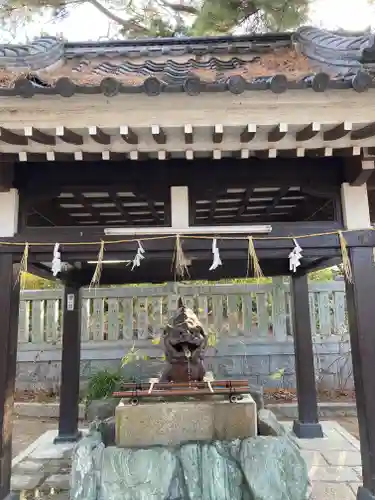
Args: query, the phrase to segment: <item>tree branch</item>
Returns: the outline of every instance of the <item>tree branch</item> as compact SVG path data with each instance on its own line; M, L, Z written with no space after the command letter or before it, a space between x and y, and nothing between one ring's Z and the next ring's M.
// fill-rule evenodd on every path
M123 28L127 30L131 29L144 32L145 28L134 19L129 19L127 20L120 17L115 14L108 9L97 0L87 0L87 1L108 18L118 24Z
M198 9L192 6L187 5L180 3L182 4L177 4L170 2L166 0L162 0L162 4L166 7L170 8L171 9L175 12L184 13L188 13L194 15L198 15L199 11Z

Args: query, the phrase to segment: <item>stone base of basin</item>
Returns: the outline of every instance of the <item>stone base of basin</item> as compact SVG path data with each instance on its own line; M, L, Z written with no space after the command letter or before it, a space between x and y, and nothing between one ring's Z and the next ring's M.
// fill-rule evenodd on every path
M249 438L257 435L257 410L256 405L251 395L244 394L240 401L232 403L227 399L220 398L216 399L181 401L175 402L149 401L133 406L124 399L116 409L116 446L129 448L136 447L145 447L157 445L168 446L176 446L188 441L211 441L215 440L226 441Z

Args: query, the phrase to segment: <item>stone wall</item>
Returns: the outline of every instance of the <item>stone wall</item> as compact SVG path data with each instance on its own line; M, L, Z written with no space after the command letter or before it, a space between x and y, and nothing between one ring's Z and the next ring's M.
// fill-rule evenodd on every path
M274 340L250 340L244 337L221 342L214 348L210 348L207 353L206 369L212 371L217 378L247 378L252 382L270 388L295 388L294 352L292 339L281 343ZM39 390L59 390L61 347L49 344L25 344L19 346L16 384L18 389ZM314 341L317 383L320 389L349 389L353 387L351 358L349 341L333 337L323 342ZM120 366L122 358L132 346L125 342L107 342L87 342L82 345L81 366L81 386L85 385L92 374L102 369L115 370ZM151 346L149 341L137 341L135 348L140 359L124 365L123 372L126 377L136 377L142 379L158 376L163 366L161 346ZM148 359L144 360L145 355Z

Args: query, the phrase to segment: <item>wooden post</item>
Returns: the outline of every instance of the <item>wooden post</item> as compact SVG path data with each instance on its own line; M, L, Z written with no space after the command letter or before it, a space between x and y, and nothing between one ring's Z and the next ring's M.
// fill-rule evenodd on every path
M353 283L346 283L346 292L354 379L362 461L363 481L363 488L359 488L357 498L361 500L375 500L375 408L374 385L375 339L374 331L375 319L374 294L375 286L375 270L373 248L352 248L349 252L352 267Z
M311 329L307 275L298 274L294 274L291 279L292 316L293 320L295 363L298 405L298 420L295 421L293 427L294 433L300 438L313 438L324 437L318 417L317 396L315 380L314 358Z
M19 299L19 282L18 277L19 267L14 265L12 254L0 254L0 286L1 290L0 297L0 343L1 347L0 352L0 500L10 498L11 464L12 460L12 421L16 372L18 321Z
M60 405L59 424L59 432L55 442L56 443L77 441L80 437L80 433L78 429L79 395L80 369L80 346L81 342L80 333L80 308L79 287L74 285L66 285L64 290L63 311L63 324L61 374Z

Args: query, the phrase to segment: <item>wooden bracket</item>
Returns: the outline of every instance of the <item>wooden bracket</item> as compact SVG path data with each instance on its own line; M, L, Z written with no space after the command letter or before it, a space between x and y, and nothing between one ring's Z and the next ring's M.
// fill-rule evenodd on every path
M375 156L368 153L367 148L364 148L363 153L361 157L353 157L347 160L345 167L345 179L349 182L351 186L361 186L367 183L372 175L375 169Z

